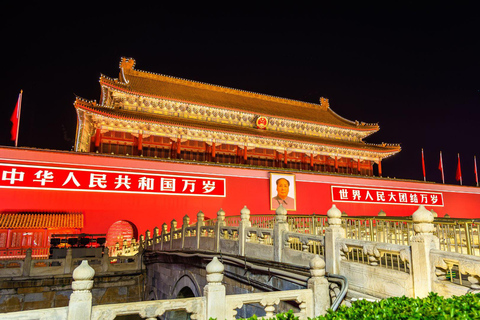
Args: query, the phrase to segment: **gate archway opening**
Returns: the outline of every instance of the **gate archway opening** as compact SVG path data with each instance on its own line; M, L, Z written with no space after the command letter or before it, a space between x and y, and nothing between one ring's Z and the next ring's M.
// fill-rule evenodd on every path
M136 226L132 222L125 220L119 220L111 225L108 230L106 240L106 247L108 247L112 255L117 255L114 253L118 250L122 250L124 245L130 245L132 240L133 239L137 239L138 235L138 230Z

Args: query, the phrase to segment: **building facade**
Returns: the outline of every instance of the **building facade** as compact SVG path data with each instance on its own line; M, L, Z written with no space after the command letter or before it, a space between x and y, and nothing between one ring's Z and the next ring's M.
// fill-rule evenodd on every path
M363 139L379 130L379 125L347 120L338 115L330 108L328 99L320 98L320 104L309 103L176 78L135 69L135 59L121 58L119 78L100 77L101 93L100 103L77 98L75 105L78 117L75 151L109 154L245 165L353 174L372 176L374 163L378 165L377 173L381 176L381 160L400 152L400 146L393 144L368 144Z

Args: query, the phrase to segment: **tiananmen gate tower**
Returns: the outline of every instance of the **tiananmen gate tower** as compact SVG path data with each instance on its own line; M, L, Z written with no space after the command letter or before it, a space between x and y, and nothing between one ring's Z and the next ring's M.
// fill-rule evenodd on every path
M480 203L480 188L406 180L381 178L383 160L401 151L398 144L372 144L363 140L379 130L379 125L344 119L332 110L328 98L319 98L319 104L299 101L183 79L135 69L135 59L121 58L118 78L100 77L101 95L99 102L78 97L74 103L78 118L74 151L61 151L26 148L0 147L0 211L2 216L0 228L0 243L5 249L30 243L19 236L36 237L36 243L48 244L50 233L74 232L92 234L106 234L107 243L138 235L176 219L179 223L187 214L193 223L199 210L203 212L206 218L215 218L218 210L223 209L227 215L237 215L245 205L253 214L273 214L276 207L281 204L292 214L324 214L334 204L349 215L377 215L381 210L392 216L410 216L420 204L439 214L459 218L473 218ZM32 221L42 222L32 234ZM45 220L51 219L58 227Z

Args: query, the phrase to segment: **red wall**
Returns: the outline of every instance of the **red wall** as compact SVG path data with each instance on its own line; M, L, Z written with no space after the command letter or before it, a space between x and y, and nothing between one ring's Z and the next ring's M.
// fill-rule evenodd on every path
M253 214L274 214L270 209L269 172L264 170L231 168L215 166L171 163L153 160L114 157L102 155L0 147L0 163L25 164L104 170L116 170L124 172L143 172L159 174L173 174L226 179L226 197L212 197L154 194L137 194L106 192L76 192L59 190L31 189L13 189L4 184L0 188L0 211L21 210L56 211L69 211L84 212L85 226L82 231L86 233L105 233L114 222L121 220L127 220L133 223L141 234L156 226L160 227L165 221L168 225L173 217L181 226L183 217L186 213L195 222L198 210L203 211L208 218L216 218L216 212L221 208L229 215L237 215L245 204ZM443 194L444 207L426 207L436 211L440 217L447 213L452 217L461 218L480 218L478 208L480 204L480 188L374 178L361 178L309 173L295 173L297 190L296 194L297 210L289 213L306 214L325 214L332 205L331 185L408 190L416 190L424 192L437 192ZM382 209L390 216L403 216L410 215L417 209L417 205L375 204L350 203L340 202L335 205L349 215L376 215Z

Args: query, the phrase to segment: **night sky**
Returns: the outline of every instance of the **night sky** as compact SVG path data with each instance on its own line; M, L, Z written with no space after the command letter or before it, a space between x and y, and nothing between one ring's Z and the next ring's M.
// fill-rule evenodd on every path
M313 7L233 7L229 9L184 6L178 8L130 3L128 7L117 4L107 7L81 5L61 7L41 3L34 5L4 5L0 17L1 34L0 145L14 146L10 138L10 119L20 91L24 90L20 128L19 146L64 150L72 150L76 127L76 115L73 105L76 95L89 100L100 100L100 87L98 81L100 73L117 79L120 57L136 58L137 69L250 91L315 103L323 96L329 99L332 110L346 119L380 124L380 131L367 138L368 143L400 143L403 151L381 163L384 176L423 181L420 149L424 149L428 181L440 183L439 152L443 152L446 184L459 184L455 179L458 152L461 158L464 185L475 185L473 156L480 156L479 139L480 117L480 21L477 8L472 5L455 6L421 5L406 1L396 6L365 5L330 7L320 5Z

